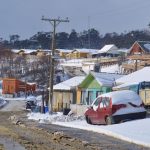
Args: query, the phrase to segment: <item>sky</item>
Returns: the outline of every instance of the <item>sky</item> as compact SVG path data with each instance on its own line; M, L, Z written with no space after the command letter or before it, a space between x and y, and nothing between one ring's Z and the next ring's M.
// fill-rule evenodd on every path
M138 29L143 29L147 28L150 21L150 0L0 0L0 36L4 39L9 39L9 35L17 34L23 39L29 38L35 34L40 31L44 31L48 32L52 31L52 27L50 23L41 20L42 16L52 19L60 17L62 19L69 18L70 23L60 23L57 27L56 32L65 32L70 33L72 29L75 29L78 33L84 30L88 30L90 28L94 28L102 34L114 32L120 33Z

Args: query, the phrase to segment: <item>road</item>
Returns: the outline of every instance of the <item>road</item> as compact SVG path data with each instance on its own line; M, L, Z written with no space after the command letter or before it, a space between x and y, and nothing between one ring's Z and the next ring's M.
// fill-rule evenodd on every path
M1 111L20 111L25 109L25 100L7 100L7 103L4 108L3 106L0 110Z
M73 128L69 128L60 126L52 125L40 124L38 127L48 130L50 132L57 131L62 132L66 135L72 138L76 138L81 140L82 141L87 141L90 146L94 146L100 149L105 150L137 150L149 150L149 148L145 148L141 146L127 142L117 139L101 134L88 131ZM94 124L93 127L94 129Z
M148 148L131 143L130 143L117 139L101 134L88 131L60 126L49 124L40 124L36 121L28 120L26 116L28 112L27 113L24 109L24 102L17 101L13 102L11 101L6 107L2 109L4 111L0 111L0 145L3 144L4 139L10 140L11 139L24 149L31 150L111 150L149 150L150 148ZM11 103L12 103L18 106L21 106L21 110L14 107L14 105L13 104L11 108ZM15 116L16 120L15 121L10 119L10 116ZM9 108L9 111L5 108ZM17 147L16 150L18 150ZM17 110L19 111L14 111ZM94 129L94 124L93 127Z

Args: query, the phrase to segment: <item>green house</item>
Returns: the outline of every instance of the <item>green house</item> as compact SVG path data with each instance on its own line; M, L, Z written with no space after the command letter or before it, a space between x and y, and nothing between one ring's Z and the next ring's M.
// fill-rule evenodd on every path
M85 105L89 105L92 104L92 103L97 96L101 94L111 92L112 90L112 88L115 84L115 80L121 77L122 77L122 75L109 73L102 73L90 72L87 76L81 83L78 87L78 89L81 93L80 94L80 103Z

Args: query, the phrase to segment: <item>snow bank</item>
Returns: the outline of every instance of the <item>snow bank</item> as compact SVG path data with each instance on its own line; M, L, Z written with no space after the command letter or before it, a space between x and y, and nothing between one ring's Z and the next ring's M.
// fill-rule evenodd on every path
M28 116L28 120L29 119L40 121L40 123L43 122L41 123L47 122L52 123L57 121L58 122L70 122L78 120L84 120L84 116L77 116L73 115L69 116L70 115L63 115L63 113L61 112L57 112L59 113L55 113L51 115L48 113L44 114L38 113L30 113L26 116Z

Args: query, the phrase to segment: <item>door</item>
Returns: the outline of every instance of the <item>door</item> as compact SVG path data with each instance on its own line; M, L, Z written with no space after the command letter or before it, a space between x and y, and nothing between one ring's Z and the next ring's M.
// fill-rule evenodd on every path
M98 122L98 118L97 120L98 116L98 112L97 114L98 110L99 104L101 100L101 97L98 97L92 105L92 107L89 115L90 119L91 120L93 124L97 124Z
M98 113L97 118L98 116L97 121L98 119L100 124L105 124L105 122L106 116L110 116L111 114L110 102L110 98L106 97L103 97L102 96L101 101L99 105L97 113Z

